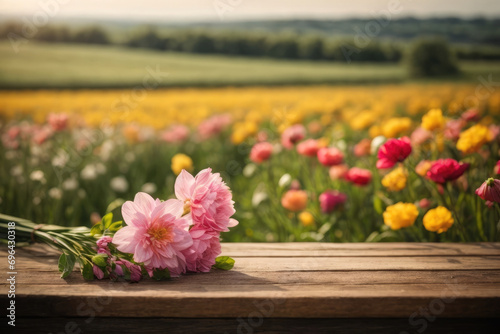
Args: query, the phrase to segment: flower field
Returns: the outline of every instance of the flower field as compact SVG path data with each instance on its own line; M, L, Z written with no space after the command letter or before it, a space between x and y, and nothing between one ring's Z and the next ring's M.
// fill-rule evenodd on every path
M208 167L219 173L232 190L238 224L223 236L225 241L500 241L500 181L496 180L499 174L500 92L488 87L465 84L434 84L403 84L405 85L276 87L148 90L144 88L122 90L0 91L1 146L0 183L0 212L40 222L68 226L91 225L99 221L106 212L112 212L119 218L121 205L140 191L165 200L173 197L174 179L185 169L194 174Z

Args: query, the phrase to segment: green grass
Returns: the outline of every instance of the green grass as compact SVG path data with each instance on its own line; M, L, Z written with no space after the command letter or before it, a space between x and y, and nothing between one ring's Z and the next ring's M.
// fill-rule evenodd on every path
M31 41L21 46L19 53L14 52L9 42L0 42L0 88L115 88L141 85L147 73L146 67L157 68L169 74L160 85L164 86L195 86L315 84L378 83L399 82L408 80L404 66L395 64L340 63L299 61L290 61L209 55L200 55L125 48L113 46L46 44ZM487 63L462 63L463 74L459 80L477 80L477 76L491 73L495 76L500 74L500 61Z

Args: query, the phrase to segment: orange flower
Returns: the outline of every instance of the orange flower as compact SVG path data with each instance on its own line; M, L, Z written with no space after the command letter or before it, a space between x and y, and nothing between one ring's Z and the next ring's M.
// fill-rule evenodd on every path
M307 204L307 194L305 191L301 190L288 190L283 196L281 200L281 203L284 208L288 210L296 212L301 211L305 209Z

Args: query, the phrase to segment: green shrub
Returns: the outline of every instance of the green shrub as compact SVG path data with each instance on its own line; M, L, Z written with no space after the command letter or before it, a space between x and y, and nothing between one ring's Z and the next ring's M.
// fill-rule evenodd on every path
M446 76L455 74L459 72L455 56L445 40L438 38L423 38L416 40L411 46L407 58L407 63L410 75L414 77L427 77Z

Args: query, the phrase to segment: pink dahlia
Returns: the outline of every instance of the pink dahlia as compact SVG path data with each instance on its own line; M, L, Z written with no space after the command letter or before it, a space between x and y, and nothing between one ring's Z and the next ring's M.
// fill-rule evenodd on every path
M187 270L193 272L209 272L211 268L215 263L215 259L221 252L221 248L219 236L219 233L215 232L208 232L202 229L196 228L191 228L190 233L193 240L193 245L187 249L183 251L183 253L186 259L187 266Z
M189 221L181 217L183 213L183 206L181 202L173 199L162 202L157 198L156 202L150 195L140 192L135 196L134 201L128 201L122 205L122 215L127 225L119 230L113 237L113 243L121 252L133 254L135 262L144 264L150 273L155 269L169 269L171 276L178 276L185 271L186 267L183 251L192 245L193 241L188 231Z
M229 231L228 228L239 224L235 219L229 218L235 213L234 204L231 192L218 173L212 174L210 167L201 171L194 177L188 172L183 169L175 181L175 194L184 209L187 218L191 220L195 227L204 229L208 231L223 232Z
M378 152L378 159L376 167L380 169L384 169L393 167L396 163L404 161L408 157L412 151L409 137L403 137L399 139L391 139L381 146Z

